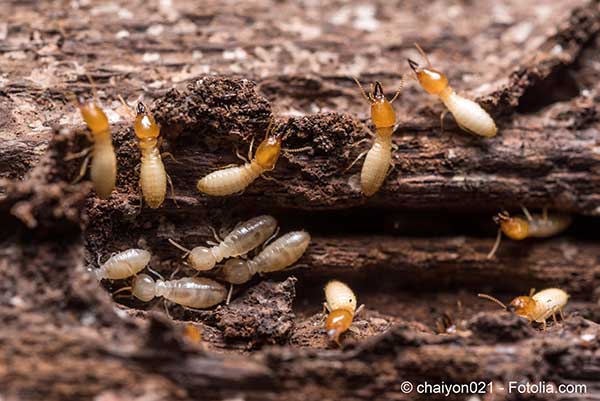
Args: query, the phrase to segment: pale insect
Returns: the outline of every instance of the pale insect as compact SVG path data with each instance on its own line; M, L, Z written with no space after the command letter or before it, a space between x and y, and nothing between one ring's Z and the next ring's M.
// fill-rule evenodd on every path
M121 288L118 292L126 290L131 290L132 295L144 302L148 302L157 297L162 297L171 302L190 308L208 308L224 301L227 295L227 290L223 285L211 279L198 277L187 277L174 280L155 280L147 274L140 274L135 277L131 287L127 287Z
M77 96L77 106L91 134L91 138L93 145L76 154L68 155L64 160L71 160L80 157L86 156L80 169L79 174L73 183L77 182L84 176L91 158L90 176L96 193L100 198L105 199L109 198L115 187L117 171L117 164L115 152L112 142L112 137L108 118L102 109L92 100L87 101L81 96ZM92 79L88 75L88 78L93 85ZM94 88L94 99L97 98Z
M251 219L239 225L235 228L218 244L212 247L196 247L190 250L185 248L171 239L168 241L178 248L186 252L185 257L192 268L202 271L211 269L223 259L233 257L244 255L264 242L273 235L277 227L277 220L271 216L263 215Z
M558 313L563 321L564 320L563 309L566 306L569 296L565 291L557 288L549 288L536 293L534 289L531 290L529 296L521 296L514 298L508 306L504 305L501 301L487 294L478 294L479 297L484 298L496 303L508 311L513 312L531 322L542 323L545 331L546 327L546 320L551 316L556 324L557 322L556 314Z
M167 183L170 179L166 172L162 159L159 147L160 128L153 117L148 111L146 105L142 102L138 102L136 108L134 129L141 155L140 178L139 182L143 197L149 207L155 209L161 206L165 199ZM124 99L120 98L124 106L129 110L130 109Z
M149 251L141 249L129 249L111 256L107 261L100 265L100 268L93 270L98 280L106 279L115 280L124 279L135 275L146 267L151 258L151 254Z
M416 44L415 45L427 63L427 67L422 67L415 61L408 59L408 63L416 75L417 80L426 92L439 97L446 107L454 117L459 127L468 132L485 137L492 137L496 135L497 129L495 122L488 113L478 104L457 94L449 84L446 76L441 72L433 68L427 56L420 46ZM443 112L440 120L443 131L443 121L446 111Z
M528 238L547 238L558 234L566 230L570 225L572 221L571 216L564 214L548 214L547 210L545 207L541 215L531 215L525 207L522 207L525 216L511 217L508 212L504 211L493 217L494 222L499 225L497 236L495 243L487 258L489 259L493 257L499 247L503 233L508 237L514 240L522 240Z
M328 336L340 346L339 336L349 329L355 316L361 311L364 306L362 304L357 310L357 302L355 294L349 286L337 280L334 280L327 283L324 290L326 301L323 305L329 313L325 323L325 328Z
M241 166L228 167L212 172L199 180L197 184L198 191L213 196L225 196L242 192L253 182L260 176L267 178L264 173L273 170L281 153L281 145L284 138L279 134L272 133L272 127L273 123L272 120L267 129L266 136L257 149L253 158L252 155L252 140L247 160L239 156L247 162ZM307 148L288 150L286 152L302 151Z
M371 196L377 192L383 183L392 165L392 136L396 120L395 113L392 107L392 104L398 96L404 83L404 78L402 81L400 87L390 102L386 99L380 82L376 80L373 91L367 94L359 82L355 77L355 80L360 89L363 96L371 105L371 118L376 130L374 142L369 150L360 154L352 164L347 169L351 168L366 152L366 157L360 174L362 192L367 196Z
M223 279L232 284L241 284L249 281L254 274L259 273L265 273L279 271L293 264L300 259L306 250L310 242L311 237L306 231L293 231L282 236L267 246L256 256L251 260L233 259L226 262L223 267Z

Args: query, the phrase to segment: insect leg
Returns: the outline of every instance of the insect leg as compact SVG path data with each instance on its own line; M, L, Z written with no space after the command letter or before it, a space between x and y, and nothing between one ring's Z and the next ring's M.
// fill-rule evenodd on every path
M361 304L356 310L354 314L354 316L358 316L364 309L365 305L363 304Z
M87 155L93 148L93 145L86 148L79 152L75 153L68 153L63 160L68 161L80 158Z
M91 158L91 154L88 154L85 158L80 168L79 174L78 175L71 183L71 185L78 183L85 175L89 162Z
M548 221L548 208L546 207L544 207L542 211L543 220L546 222Z
M280 227L279 226L275 229L277 230L263 243L262 247L263 251L265 247L277 236L280 231Z
M366 151L361 152L357 157L347 168L343 170L344 173L351 169L357 162L367 154L369 150L364 150Z
M532 215L530 213L527 208L523 205L521 205L521 208L524 214L529 222L533 221Z
M545 319L543 322L543 331L546 331L547 327L547 324Z
M282 185L283 183L281 181L267 175L263 173L262 175L261 173L261 177L268 181L272 181L278 184Z
M239 153L239 150L236 146L235 149L235 153L237 157L246 163L248 163L251 161Z
M171 178L169 174L166 174L167 178L167 181L169 184L171 192L171 196L174 203L176 207L179 207L177 202L174 190L174 186Z
M165 152L161 153L161 158L164 158L169 157L173 162L178 163L179 163L172 153L170 152Z
M440 125L441 133L444 133L444 119L448 112L448 110L446 109L444 109L440 116Z
M230 284L230 288L228 292L228 294L226 300L226 305L229 305L231 298L233 290L233 284Z
M558 322L556 317L556 313L554 313L556 312L552 313L552 317L555 324L558 324Z
M501 229L498 229L497 236L496 240L492 249L488 255L487 254L487 259L489 259L493 258L495 254L499 247L501 241L502 233Z
M221 238L220 237L213 226L208 226L212 233L215 240L219 243L223 242L223 239ZM216 245L218 245L217 243Z
M252 153L254 141L254 137L252 137L248 153L248 160L252 160ZM269 125L270 128L272 122Z
M561 320L562 320L566 319L564 317L563 311L564 310L560 309L558 311L561 318Z

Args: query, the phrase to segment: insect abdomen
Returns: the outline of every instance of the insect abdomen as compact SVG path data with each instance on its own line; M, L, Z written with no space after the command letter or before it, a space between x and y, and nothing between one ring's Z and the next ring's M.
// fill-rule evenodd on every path
M154 208L160 207L164 200L166 194L167 178L165 169L160 155L157 149L153 149L150 154L142 157L140 175L140 185L145 200L149 207Z
M227 291L225 287L217 282L207 278L195 277L196 278L188 277L183 279L164 281L157 281L156 286L156 295L183 306L194 308L207 308L215 305L225 300L227 295Z
M264 171L255 161L243 165L219 170L209 174L198 181L197 185L197 189L202 192L212 196L224 196L229 195L243 191L251 183Z
M536 308L535 315L530 317L534 320L541 323L553 314L565 307L569 297L565 291L557 288L549 288L534 294L532 298L536 301Z
M348 311L352 314L354 314L356 307L356 297L353 291L345 284L337 280L333 280L328 283L325 288L325 293L327 304L332 311L339 309L343 309Z
M264 242L274 233L277 227L277 222L272 216L264 215L249 220L229 233L218 247L220 258L226 258L244 255Z
M452 90L447 96L440 96L445 105L452 114L460 127L472 133L486 137L492 137L496 135L497 131L495 123L489 114L478 104L457 94Z
M569 215L554 214L545 219L540 215L535 215L533 219L529 224L529 236L531 237L544 238L556 235L567 229L571 223L572 219Z
M361 184L362 192L367 196L371 196L377 192L381 186L389 170L391 162L391 135L382 136L378 135L375 140L365 159L361 172Z
M151 253L142 249L129 249L113 256L106 261L100 268L96 270L96 275L98 279L111 279L115 280L120 279L124 279L134 275L141 271L149 262L151 257Z
M309 244L310 240L310 236L307 232L301 231L296 231L285 234L269 245L258 255L248 263L250 271L257 273L262 272L262 273L278 271L293 264L303 255Z
M93 157L91 163L91 170L90 175L97 195L103 199L107 199L115 188L117 165L116 157L109 132L105 138L95 140L93 151Z

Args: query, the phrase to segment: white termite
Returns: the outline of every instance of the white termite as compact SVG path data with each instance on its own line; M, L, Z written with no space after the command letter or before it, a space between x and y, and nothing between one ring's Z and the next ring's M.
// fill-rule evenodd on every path
M135 297L144 302L148 302L157 297L162 297L171 302L190 308L208 308L224 301L227 296L227 290L223 285L211 279L199 277L188 277L172 280L155 280L147 274L140 274L135 277L132 283L130 290Z
M247 282L255 273L265 273L279 271L293 264L300 259L306 250L310 242L311 237L306 231L293 231L282 236L267 246L256 256L252 259L247 260L237 259L232 259L226 262L223 267L223 279L232 284L241 284Z
M190 250L185 248L171 239L169 239L170 243L182 250L186 252L187 261L192 268L202 271L211 269L223 259L233 257L244 255L264 242L273 235L277 227L277 223L276 219L268 215L263 215L251 219L239 225L228 234L219 244L212 247L196 247Z
M546 327L546 320L551 316L556 324L557 322L556 314L558 313L564 320L563 310L569 300L569 295L563 290L556 288L549 288L536 293L534 289L531 290L529 296L521 296L514 298L508 306L504 305L501 301L487 294L477 294L481 297L496 303L505 309L527 319L531 322L542 323L545 331Z
M438 96L453 116L460 127L467 132L486 137L494 137L497 133L497 128L495 123L491 116L479 104L456 93L449 84L446 76L441 72L433 68L425 52L417 45L415 45L427 62L427 67L422 67L415 61L408 59L408 63L414 72L418 81L425 91L430 94ZM445 111L441 118L442 128Z
M112 256L97 269L93 270L96 276L99 280L105 279L116 280L124 279L135 275L147 266L151 258L151 254L149 251L141 249L129 249Z

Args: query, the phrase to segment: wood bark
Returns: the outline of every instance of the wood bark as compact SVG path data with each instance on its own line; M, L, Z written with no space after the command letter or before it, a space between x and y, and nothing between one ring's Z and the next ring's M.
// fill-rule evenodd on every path
M375 4L378 29L370 33L338 20L360 21L352 5L298 8L295 4L250 2L233 6L207 2L200 11L189 4L139 6L133 19L127 4L76 4L71 12L60 3L42 3L38 12L31 3L10 3L0 62L7 76L0 78L0 175L2 179L0 205L0 319L0 397L9 400L145 399L346 400L466 399L465 395L404 394L402 381L440 383L492 382L496 390L477 399L597 400L600 369L599 246L600 183L598 98L600 2L556 2L552 5L442 4L433 4L427 16L419 12L419 4ZM166 243L170 237L190 248L212 238L211 226L224 233L238 222L262 213L274 214L283 232L305 228L314 238L295 270L259 277L235 289L233 302L200 313L157 301L147 304L109 294L127 285L127 281L98 283L88 270L112 252L136 246L153 250L152 268L163 275L192 273L182 264L179 251ZM428 50L436 67L446 72L457 91L468 90L497 118L500 134L489 141L463 133L448 117L442 133L438 119L443 106L411 83L395 104L399 123L394 134L396 166L377 195L368 199L359 195L357 169L343 171L368 144L351 146L368 135L368 108L350 77L358 72L362 81L381 79L390 96L406 68L401 66L415 40ZM98 94L111 118L119 165L118 188L108 202L94 198L90 183L70 184L81 163L64 158L88 145L78 116L69 104L69 93L89 93L86 71L93 77ZM164 159L174 183L176 204L169 197L161 209L139 208L137 148L127 113L118 107L117 93L132 101L143 89L162 128L164 146L177 160ZM288 134L284 147L311 149L283 155L271 177L277 181L258 180L239 196L215 199L196 193L196 179L228 163L237 163L236 148L244 155L252 138L260 142L272 115L276 117L275 131ZM518 242L505 239L495 259L486 259L496 232L490 216L501 208L517 211L522 204L536 210L544 206L576 215L574 224L565 234L552 239ZM474 296L487 291L508 303L512 297L549 286L561 287L571 294L566 320L545 331ZM323 331L322 286L333 277L349 282L366 308L337 350ZM522 394L500 390L508 381L586 384L586 394ZM464 13L467 8L471 17L448 20L448 13ZM264 16L266 10L285 17L285 23Z

